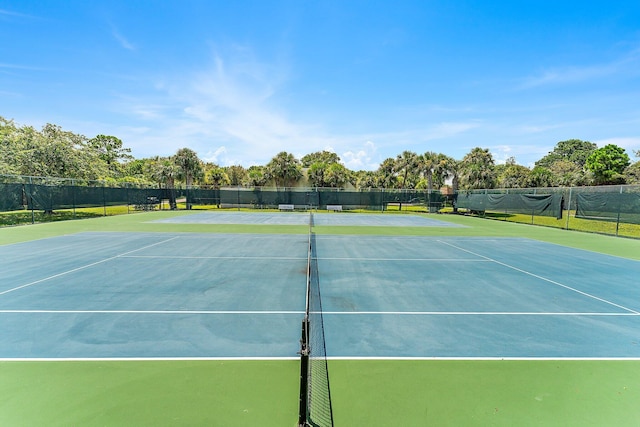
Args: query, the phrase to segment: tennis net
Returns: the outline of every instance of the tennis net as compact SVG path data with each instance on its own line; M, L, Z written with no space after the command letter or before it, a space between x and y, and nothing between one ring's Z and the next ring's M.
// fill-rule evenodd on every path
M324 329L317 260L315 240L315 236L312 231L313 221L313 215L310 211L309 226L309 231L305 314L302 324L302 331L300 355L301 359L300 390L300 407L298 425L302 427L318 427L333 426L333 419Z

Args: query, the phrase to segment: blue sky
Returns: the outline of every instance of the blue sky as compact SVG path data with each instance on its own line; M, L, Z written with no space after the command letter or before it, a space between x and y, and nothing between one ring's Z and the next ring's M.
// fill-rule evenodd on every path
M459 160L474 147L489 148L498 163L513 155L518 163L531 166L562 140L577 138L603 145L611 142L626 149L631 158L640 147L640 1L544 1L375 0L171 1L0 0L0 116L38 128L49 122L88 137L103 134L118 136L137 158L173 154L181 147L193 148L201 158L224 166L265 164L281 150L300 156L319 150L335 151L348 168L374 170L386 157L394 157L405 150L442 152Z

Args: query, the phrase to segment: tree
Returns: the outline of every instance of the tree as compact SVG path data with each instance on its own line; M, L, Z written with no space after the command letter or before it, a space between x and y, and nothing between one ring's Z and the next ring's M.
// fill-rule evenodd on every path
M168 157L157 157L149 163L153 179L166 189L168 189L170 209L174 210L177 209L176 195L175 190L175 181L179 173L178 168L173 159Z
M359 171L355 173L356 177L356 187L359 189L370 189L375 188L378 186L376 173L371 171Z
M265 171L268 178L274 180L275 184L284 187L291 186L300 180L302 176L302 172L300 163L292 154L285 152L279 152L265 167Z
M460 165L460 186L464 189L475 189L494 188L496 180L494 169L494 160L489 150L476 147L471 150L463 159Z
M63 129L59 126L51 124L46 124L39 133L31 127L21 127L18 137L20 141L20 149L16 159L20 166L20 174L80 179L85 180L96 180L108 176L106 164L100 160L95 152L87 146L85 137Z
M395 188L398 182L397 178L396 169L396 161L392 158L386 158L380 165L377 171L378 183L382 188L387 189Z
M188 148L180 148L173 157L174 162L178 168L178 179L184 180L187 187L193 185L194 180L202 175L202 163L198 157L196 152Z
M311 164L308 168L307 173L307 177L311 185L317 187L326 187L325 178L325 174L328 167L327 164L321 161L318 161Z
M114 136L98 135L88 141L87 145L96 152L99 158L106 163L109 170L114 174L118 174L119 161L124 160L132 160L131 149L123 147L123 142L118 138Z
M443 186L448 176L447 166L447 162L450 158L443 154L430 151L423 154L419 159L419 168L426 181L426 189L430 192L435 188L439 189Z
M17 157L20 150L20 141L18 137L18 130L13 121L12 120L8 120L0 116L0 174L7 175L16 174L20 173L17 163Z
M396 157L394 169L397 175L398 183L400 187L410 189L415 187L418 181L420 158L416 153L406 150Z
M508 161L503 165L496 166L497 185L501 188L522 188L527 186L529 178L530 172L529 168L516 164L515 158L512 157L506 160Z
M243 185L246 182L247 172L245 168L239 165L234 165L225 168L226 174L229 177L230 185L237 186Z
M590 174L585 172L583 168L580 168L577 164L567 160L558 160L550 165L547 169L552 173L552 186L577 186L588 185L590 182Z
M624 149L614 144L609 144L596 150L587 158L586 165L587 169L593 173L596 183L601 184L609 184L624 183L624 176L622 175L625 169L630 164L630 160Z
M530 171L527 187L534 187L532 188L541 187L549 187L553 185L553 181L554 177L552 173L548 168L540 166L536 166Z
M327 165L336 163L340 163L340 157L336 153L325 150L308 154L302 157L300 161L303 168L309 168L312 164L317 163L323 163Z
M640 161L639 161L632 164L626 168L623 175L626 183L629 184L640 184Z
M231 183L230 179L224 168L222 168L216 165L212 165L208 170L205 178L207 183L213 186L218 189L222 187Z
M342 164L338 163L331 163L326 169L324 178L325 184L329 187L337 188L345 186L349 179L349 172Z
M264 166L257 166L255 165L250 167L247 171L246 184L247 186L260 187L266 185L268 180L264 170Z
M564 160L572 162L582 169L586 165L586 160L593 151L597 149L597 145L588 141L584 141L577 139L564 140L557 143L553 151L549 153L540 160L536 162L536 166L540 166L549 168L551 164L559 160Z

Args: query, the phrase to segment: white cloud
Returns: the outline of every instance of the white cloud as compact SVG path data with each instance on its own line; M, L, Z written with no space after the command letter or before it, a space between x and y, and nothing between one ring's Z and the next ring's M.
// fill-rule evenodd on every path
M377 151L375 144L371 141L367 141L362 148L356 151L349 150L345 152L340 156L343 163L348 169L355 170L373 170L378 168L379 162L375 160L375 158Z
M616 145L623 148L628 151L631 156L633 155L633 150L640 150L640 137L616 137L614 138L610 138L593 141L598 147L602 147L606 145L611 144Z
M220 164L223 157L227 152L226 147L222 146L215 150L206 152L202 156L202 161L213 163ZM224 163L223 166L227 166L229 164Z

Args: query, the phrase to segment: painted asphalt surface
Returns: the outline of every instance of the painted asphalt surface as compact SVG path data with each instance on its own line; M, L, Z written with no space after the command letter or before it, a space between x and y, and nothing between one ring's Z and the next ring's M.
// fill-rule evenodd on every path
M305 225L309 224L309 212L285 212L281 213L273 212L268 213L240 212L201 212L172 218L154 221L158 223L218 224ZM313 224L317 226L376 226L399 227L462 227L460 225L422 216L407 214L400 215L396 214L358 214L334 212L332 213L313 213Z
M0 358L176 358L297 357L306 277L307 236L173 233L81 233L0 247ZM339 236L321 235L316 240L328 357L453 358L640 358L640 290L636 285L640 272L640 262L525 239L497 238Z

